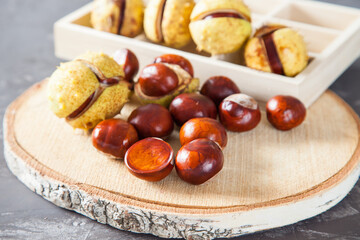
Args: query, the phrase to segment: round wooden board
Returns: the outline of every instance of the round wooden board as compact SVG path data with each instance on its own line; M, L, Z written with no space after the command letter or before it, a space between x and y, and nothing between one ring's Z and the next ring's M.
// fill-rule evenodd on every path
M287 132L277 131L269 125L263 111L261 124L254 130L246 133L229 133L229 143L224 151L225 161L223 170L215 177L203 185L193 186L181 181L174 170L168 178L156 183L143 182L128 173L122 161L111 160L95 150L92 146L89 135L76 133L63 119L56 118L46 105L46 80L33 86L8 107L4 121L4 147L6 160L9 168L25 185L38 194L57 205L77 212L103 223L117 228L135 232L149 233L166 238L209 239L221 237L231 237L290 224L316 215L332 207L344 198L358 180L360 172L359 155L359 119L350 107L332 92L328 91L309 109L306 121L299 127ZM178 133L176 132L168 139L176 152L179 148ZM130 103L123 109L121 117L126 117L133 107Z

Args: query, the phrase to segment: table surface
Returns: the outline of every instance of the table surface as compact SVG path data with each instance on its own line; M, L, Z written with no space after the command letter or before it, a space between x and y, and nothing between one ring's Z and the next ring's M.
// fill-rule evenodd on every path
M53 23L60 18L87 3L90 0L61 0L2 0L0 10L0 71L2 75L0 83L0 116L2 120L7 106L26 89L35 83L49 76L61 61L54 56L53 35ZM100 224L76 213L62 209L43 199L28 189L10 173L6 165L3 152L3 145L0 144L0 239L44 239L49 237L56 239L161 239L150 235L138 234L118 230L108 226ZM297 239L360 239L360 180L347 197L335 207L316 217L288 226L233 239L284 239L288 240ZM360 115L360 59L356 60L353 64L330 88L334 91L352 106L356 112ZM360 8L360 0L323 0L327 2L334 3ZM0 141L3 141L3 131L1 123L0 132Z

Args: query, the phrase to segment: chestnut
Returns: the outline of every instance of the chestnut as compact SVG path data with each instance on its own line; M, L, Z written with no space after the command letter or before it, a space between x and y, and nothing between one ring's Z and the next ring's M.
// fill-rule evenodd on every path
M197 50L202 51L202 50L213 55L233 53L239 50L243 45L251 34L252 30L251 23L251 13L249 8L244 4L242 0L199 0L193 10L190 17L191 21L189 27L192 38L197 47Z
M66 122L74 128L88 130L92 129L99 123L105 119L109 119L115 117L121 110L126 102L128 102L131 94L131 84L124 80L124 73L122 68L112 57L100 52L88 52L79 56L70 62L62 63L52 74L47 85L47 97L51 111L59 118L65 118Z
M144 68L140 75L138 83L134 85L135 94L139 102L143 104L156 103L161 105L167 108L173 99L181 93L197 92L199 85L199 79L193 77L193 69L191 63L186 59L178 55L170 54L165 54L155 59L155 63Z
M219 107L219 114L221 123L225 126L225 128L231 131L237 132L241 132L248 131L256 127L259 123L261 119L261 115L260 110L258 104L255 99L245 94L235 94L231 95L223 100Z
M144 5L142 0L94 0L92 10L90 16L90 22L93 28L98 30L112 33L122 35L128 37L135 37L141 33L143 29Z
M190 42L191 38L189 30L190 15L195 4L193 0L150 0L146 1L147 5L144 16L144 31L148 39L153 42L157 43L161 43L167 46L175 47L176 48L180 48L186 45Z
M218 145L214 142L210 140L205 138L200 138L192 141L181 147L177 154L175 161L176 170L180 178L185 181L191 184L198 185L203 183L207 181L213 177L223 168L224 158L222 151Z
M210 118L193 118L188 121L181 127L179 135L180 135L180 142L182 146L193 140L201 138L206 138L215 142L223 149L227 144L227 134L225 129L217 120Z
M158 104L147 104L149 105L142 106L134 110L130 115L127 121L132 124L136 129L138 133L140 138L155 137L163 138L169 136L172 132L174 128L174 124L170 112L164 107Z
M267 119L276 129L285 131L289 130L298 126L305 120L306 114L306 109L303 103L295 97L289 96L278 95L270 99L267 103L266 107Z
M173 168L174 164L174 157L173 150L170 145L166 142L158 138L146 138L136 143L127 150L124 161L126 166L130 172L132 174L140 179L153 182L161 180L170 174Z
M254 37L249 40L246 45L244 51L244 56L247 67L266 72L270 72L287 76L293 77L305 69L308 64L309 56L308 58L307 47L302 35L295 30L282 25L270 24L263 26L255 32Z
M133 82L133 79L138 72L139 70L139 62L136 56L133 52L128 49L122 49L115 52L113 57L116 62L123 67L126 81Z
M138 81L142 92L148 96L162 96L167 94L174 90L179 84L179 80L177 74L171 69L165 65L161 63L157 63L146 66L141 73Z
M189 60L181 56L173 54L165 54L155 58L154 63L166 63L179 65L181 68L188 72L191 76L192 77L194 77L194 72L193 67Z
M193 118L198 118L207 117L211 118L216 119L217 115L217 109L215 105L212 100L207 97L197 93L183 93L176 97L171 103L169 109L172 116L177 125L182 126L184 123Z
M95 127L92 133L92 143L94 147L100 151L115 157L118 158L123 159L128 148L133 144L138 141L138 135L135 128L132 125L125 121L120 119L109 119L101 122Z
M206 96L213 100L217 107L222 101L222 100L229 96L233 94L240 93L240 89L237 86L231 79L224 76L213 76L208 79L203 85L200 92L201 94Z

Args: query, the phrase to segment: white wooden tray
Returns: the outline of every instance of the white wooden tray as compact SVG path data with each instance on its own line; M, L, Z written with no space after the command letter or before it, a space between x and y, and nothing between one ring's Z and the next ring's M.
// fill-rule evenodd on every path
M261 101L266 101L271 97L278 94L285 94L297 97L303 101L306 106L310 106L360 54L360 10L346 7L313 1L297 0L244 0L252 12L252 24L255 29L266 23L280 23L291 27L299 31L304 37L307 44L311 61L308 67L294 78L256 71L241 65L209 57L205 54L196 52L194 42L180 50L175 49L148 42L143 34L133 39L92 29L90 25L90 12L92 7L91 3L57 21L54 26L55 44L55 55L61 58L69 60L89 50L100 51L110 54L120 48L128 48L135 52L140 61L141 67L151 63L156 56L168 53L173 53L181 55L189 59L194 66L196 76L200 78L201 82L205 81L208 77L216 75L225 75L233 79L244 93L251 95ZM235 62L239 62L239 59L235 57Z

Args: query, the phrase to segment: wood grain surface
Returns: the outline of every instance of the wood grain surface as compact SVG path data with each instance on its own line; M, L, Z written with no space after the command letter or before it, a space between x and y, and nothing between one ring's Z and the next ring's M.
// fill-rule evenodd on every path
M223 170L212 180L200 186L193 186L181 181L174 170L166 180L155 183L144 182L129 174L122 161L110 159L93 148L89 136L85 134L79 134L61 119L56 118L48 109L45 93L46 80L32 88L14 104L14 116L13 129L17 143L33 159L33 163L42 165L41 173L61 180L65 179L72 184L88 186L89 191L99 194L99 190L105 190L119 196L161 206L167 206L188 209L217 209L239 207L252 208L270 204L283 203L290 197L303 198L316 187L319 192L335 182L331 179L337 177L337 182L347 175L357 163L357 149L359 141L358 119L344 103L330 91L325 94L308 110L307 119L303 125L291 131L285 132L278 131L271 127L263 114L261 123L255 130L245 133L229 133L229 143L225 150L225 164ZM180 147L177 131L168 139L176 152ZM121 117L125 118L132 110L131 104L123 109Z

